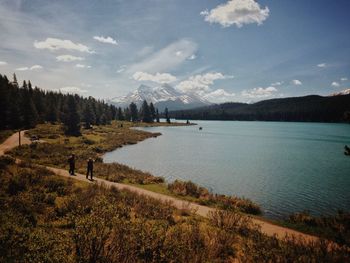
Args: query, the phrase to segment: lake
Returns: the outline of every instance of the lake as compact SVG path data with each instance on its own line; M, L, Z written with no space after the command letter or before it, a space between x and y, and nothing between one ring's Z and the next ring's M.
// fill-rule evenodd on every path
M209 189L213 192L250 198L261 206L266 217L277 219L282 218L294 212L308 210L314 215L335 213L339 209L350 210L350 157L343 155L344 144L350 145L350 124L268 122L218 121L196 121L197 126L143 128L143 130L163 133L157 138L148 139L135 145L127 146L106 154L104 158L104 162L117 162L163 177L168 181L172 181L176 179L190 180ZM204 130L199 130L200 125Z

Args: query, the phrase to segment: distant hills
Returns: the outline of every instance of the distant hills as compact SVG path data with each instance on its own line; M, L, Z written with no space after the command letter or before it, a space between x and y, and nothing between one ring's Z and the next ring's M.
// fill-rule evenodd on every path
M139 88L125 96L113 98L107 102L123 108L128 107L132 101L133 102L136 103L139 108L145 99L148 103L152 102L159 111L163 112L166 106L170 110L176 110L187 109L210 105L211 103L204 99L194 94L184 93L177 90L168 84L164 84L161 86L153 88L142 84Z
M241 103L226 103L207 106L189 110L171 111L170 116L179 119L215 120L222 120L275 121L292 121L315 122L339 122L350 121L350 95L334 94L336 95L324 97L322 96L312 95L301 97L295 97L265 100L253 104Z

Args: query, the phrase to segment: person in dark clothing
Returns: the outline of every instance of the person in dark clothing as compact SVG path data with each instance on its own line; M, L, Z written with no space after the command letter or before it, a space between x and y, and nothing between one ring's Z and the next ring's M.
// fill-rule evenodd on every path
M88 179L88 176L90 172L91 180L93 180L93 160L94 159L90 158L89 159L87 162L87 170L86 179Z
M69 165L69 173L70 175L74 175L75 171L75 155L73 154L69 157L68 161Z

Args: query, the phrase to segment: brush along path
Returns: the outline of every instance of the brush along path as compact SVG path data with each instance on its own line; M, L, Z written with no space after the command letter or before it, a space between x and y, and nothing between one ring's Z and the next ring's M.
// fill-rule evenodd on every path
M143 189L130 185L118 183L113 182L98 178L96 178L92 181L88 180L85 175L79 174L76 173L75 177L70 175L67 170L57 168L49 167L45 167L52 171L56 174L65 177L87 182L99 184L103 185L107 187L115 187L120 190L127 190L138 193L138 194L148 196L160 200L164 202L170 202L175 207L179 209L186 209L190 210L198 215L205 217L208 217L208 213L217 209L178 199L173 197ZM261 232L271 236L275 235L282 240L286 235L304 239L307 241L316 241L319 239L317 237L299 232L294 230L276 225L254 218L252 218L253 223L257 224L260 228ZM0 156L4 154L4 152L18 146L18 133L15 133L7 139L4 143L0 145ZM24 132L21 132L21 138L22 144L27 144L31 143L29 139L25 137Z

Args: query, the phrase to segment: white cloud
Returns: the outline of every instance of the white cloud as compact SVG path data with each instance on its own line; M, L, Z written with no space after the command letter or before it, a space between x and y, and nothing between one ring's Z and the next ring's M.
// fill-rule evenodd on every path
M188 60L192 60L196 59L196 55L194 54L192 54L189 58L188 56Z
M343 81L347 81L349 79L347 77L343 77L339 80Z
M200 15L204 16L205 20L210 23L218 23L225 27L235 25L239 28L246 24L257 23L255 24L262 25L263 21L267 19L269 15L269 8L266 6L263 10L258 3L253 0L231 0L226 3L219 5L210 11L206 10L201 12Z
M302 85L302 82L299 80L295 79L290 82L294 85Z
M197 93L195 94L201 95L205 95L200 93L208 92L210 91L210 87L214 82L216 80L222 79L233 78L233 76L226 76L219 72L211 72L202 75L198 74L199 75L190 76L188 79L181 82L176 86L176 88L184 92Z
M220 103L232 101L232 100L235 96L235 93L230 93L222 89L218 89L204 95L203 97L207 100L211 102Z
M278 82L271 83L271 86L280 86L285 82L281 81L276 81Z
M328 65L325 63L321 63L317 65L317 67L324 68Z
M125 65L121 65L117 71L115 72L120 73L124 72L127 66Z
M30 67L24 67L16 68L17 71L22 71L35 70L39 70L43 68L41 65L34 65Z
M244 90L240 93L243 97L254 98L259 98L270 97L274 95L278 90L274 87L267 87L265 88L261 87L257 87L259 88L255 88L248 90Z
M196 52L197 48L197 44L190 40L186 39L182 39L177 41L154 53L145 58L141 61L133 64L128 68L127 73L133 74L138 71L147 72L153 74L160 72L169 71L177 67L185 61ZM180 53L176 53L180 51L182 55L175 55Z
M114 45L118 45L117 41L114 39L108 36L108 37L99 36L95 36L92 38L100 42Z
M157 73L153 75L145 72L137 72L132 75L133 79L139 81L150 81L162 84L166 83L170 83L176 81L177 79L176 77L168 73Z
M90 65L80 64L76 64L75 67L80 68L91 68L91 66Z
M66 86L59 89L59 91L61 91L63 93L85 93L88 91L79 87L73 86Z
M0 61L0 66L6 65L9 64L5 61Z
M337 82L335 81L331 83L331 86L334 87L338 87L341 85Z
M46 40L42 41L35 41L34 43L34 47L38 49L47 49L51 51L59 50L61 49L91 53L95 53L95 52L91 50L86 46L82 44L78 43L75 43L70 40L65 40L54 38L47 38Z
M83 57L79 57L70 55L59 55L61 56L57 56L56 59L58 61L65 62L80 61L84 60L84 58Z

